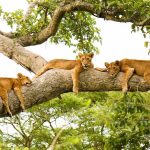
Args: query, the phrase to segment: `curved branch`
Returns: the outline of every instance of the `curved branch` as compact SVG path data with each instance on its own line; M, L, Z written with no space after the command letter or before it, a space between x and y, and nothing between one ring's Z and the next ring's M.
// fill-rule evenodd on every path
M0 52L9 58L13 60L21 65L30 71L34 72L35 73L47 63L45 59L40 56L33 53L29 51L20 45L14 40L8 38L1 35L0 36Z
M0 35L2 35L9 38L15 38L15 34L12 32L4 32L0 30Z
M20 45L25 46L35 45L40 44L44 42L50 37L55 35L58 29L60 23L62 19L65 14L73 11L84 11L88 12L92 15L98 18L103 18L107 20L110 20L118 22L131 22L135 24L137 26L143 26L150 25L150 18L146 16L147 15L141 17L139 13L140 12L135 12L135 10L130 10L130 14L128 11L125 4L119 4L118 6L114 6L114 5L110 3L107 7L105 5L104 7L101 1L99 4L99 10L91 3L85 2L81 0L78 0L67 3L59 3L55 10L52 14L53 14L52 18L50 22L45 29L42 30L37 33L28 34L20 37L17 37L16 36L14 33L5 33L1 31L0 34L4 35L7 37L12 38L16 38L16 40ZM45 4L45 2L37 0L30 4L29 7L29 8L23 19L26 19L29 14L35 5L41 6L45 7L45 5L47 6L46 8L50 7L50 6Z
M74 2L73 2L69 4L62 6L58 6L55 10L53 14L52 19L50 23L46 28L42 30L38 33L31 35L27 35L17 38L16 39L17 42L23 46L27 46L40 44L44 42L50 37L55 35L58 29L58 27L60 23L62 18L63 18L64 14L72 11L78 10L87 11L93 13L94 7L92 4L86 2L76 1Z
M23 87L22 91L24 95L25 99L25 107L28 108L33 107L31 106L36 105L57 97L63 93L72 92L72 84L71 71L67 70L59 69L53 69L48 71L44 74L38 78L31 84ZM107 72L102 72L92 69L87 70L89 71L85 71L80 74L80 91L120 91L121 89L121 80L123 76L123 73L119 73L119 74L116 79L114 79L110 78ZM140 77L135 75L131 78L131 79L129 83L130 88L128 89L131 91L147 91L150 89L150 85L143 84L139 85L139 83L144 79ZM12 90L10 94L9 92L9 103L11 107L11 110L13 115L19 113L21 110L19 106L19 101L18 101L16 96ZM6 112L4 112L3 106L1 100L0 102L0 117L2 117L7 116Z
M17 41L23 46L35 45L40 44L44 42L50 37L55 35L58 29L59 23L60 25L61 20L65 14L73 11L84 11L88 12L94 16L95 16L98 18L103 18L107 20L110 20L118 22L131 22L135 24L137 26L143 26L150 25L150 23L149 18L143 18L143 21L140 17L140 14L138 17L131 14L132 15L128 15L125 13L126 11L123 5L115 7L115 10L114 7L110 5L108 8L102 8L101 4L99 4L99 11L97 11L93 4L86 2L84 2L79 0L77 1L71 2L68 4L61 5L56 8L53 14L52 19L49 25L44 29L39 32L32 35L27 35L20 37L17 38ZM134 11L133 9L133 13L134 15Z

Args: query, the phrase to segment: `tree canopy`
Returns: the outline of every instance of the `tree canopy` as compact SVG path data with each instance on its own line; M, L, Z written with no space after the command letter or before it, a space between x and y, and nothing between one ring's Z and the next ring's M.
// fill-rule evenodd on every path
M135 149L139 149L148 150L150 146L149 140L150 130L150 120L149 116L150 108L149 109L150 101L149 102L150 95L147 93L142 93L138 92L134 93L129 93L125 96L120 92L97 92L91 93L87 92L85 93L81 93L78 95L74 95L70 93L62 95L62 99L57 98L42 104L43 105L38 105L28 110L28 112L13 116L12 118L8 118L0 119L1 128L7 126L12 129L13 132L9 132L1 130L0 134L2 137L0 140L1 143L0 148L7 150L11 149L20 150L35 150L39 149L46 150L50 147L58 133L61 132L55 144L53 149L58 150L63 150L61 149L70 150L96 150L125 149L130 150Z

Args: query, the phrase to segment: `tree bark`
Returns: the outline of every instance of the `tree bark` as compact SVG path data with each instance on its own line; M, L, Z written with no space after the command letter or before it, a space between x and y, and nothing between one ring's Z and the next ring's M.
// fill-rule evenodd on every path
M67 70L59 69L53 69L48 71L35 80L32 84L23 87L22 91L25 99L25 108L29 108L33 106L44 102L60 96L61 94L69 92L72 92L72 85L71 71ZM117 77L118 78L110 78L110 77L107 72L102 72L92 69L87 70L89 71L85 71L80 74L80 90L78 91L87 91L91 92L98 91L121 91L121 81L123 77L123 73L119 73ZM150 85L144 84L140 84L143 79L143 78L136 75L134 75L131 79L129 83L129 91L147 91L150 89ZM19 102L16 96L12 90L9 94L9 103L11 107L11 110L13 115L19 113L21 110L19 104ZM7 115L7 114L4 108L3 109L2 101L0 101L0 117L8 116Z
M17 63L18 63L24 67L28 70L33 72L36 73L48 62L45 59L40 56L35 54L30 51L29 51L23 47L14 40L8 38L2 35L0 35L0 52L9 58L13 60Z

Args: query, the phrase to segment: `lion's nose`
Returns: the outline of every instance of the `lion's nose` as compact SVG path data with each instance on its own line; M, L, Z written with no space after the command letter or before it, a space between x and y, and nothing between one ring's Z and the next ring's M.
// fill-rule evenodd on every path
M86 65L85 63L84 67L88 67L87 63Z

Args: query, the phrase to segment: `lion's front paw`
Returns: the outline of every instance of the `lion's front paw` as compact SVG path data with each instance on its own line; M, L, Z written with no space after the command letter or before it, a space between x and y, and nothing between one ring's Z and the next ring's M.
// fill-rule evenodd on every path
M78 88L77 87L73 87L73 92L76 94L78 94Z
M13 116L11 112L10 111L6 113L9 115L7 116L12 117Z
M21 105L21 111L24 112L25 112L25 109L24 105Z
M125 87L123 89L122 87L122 91L125 95L127 93L128 89L129 88Z
M35 81L37 77L35 75L32 79L32 81Z
M140 86L141 85L148 83L144 80L141 80L140 82Z

